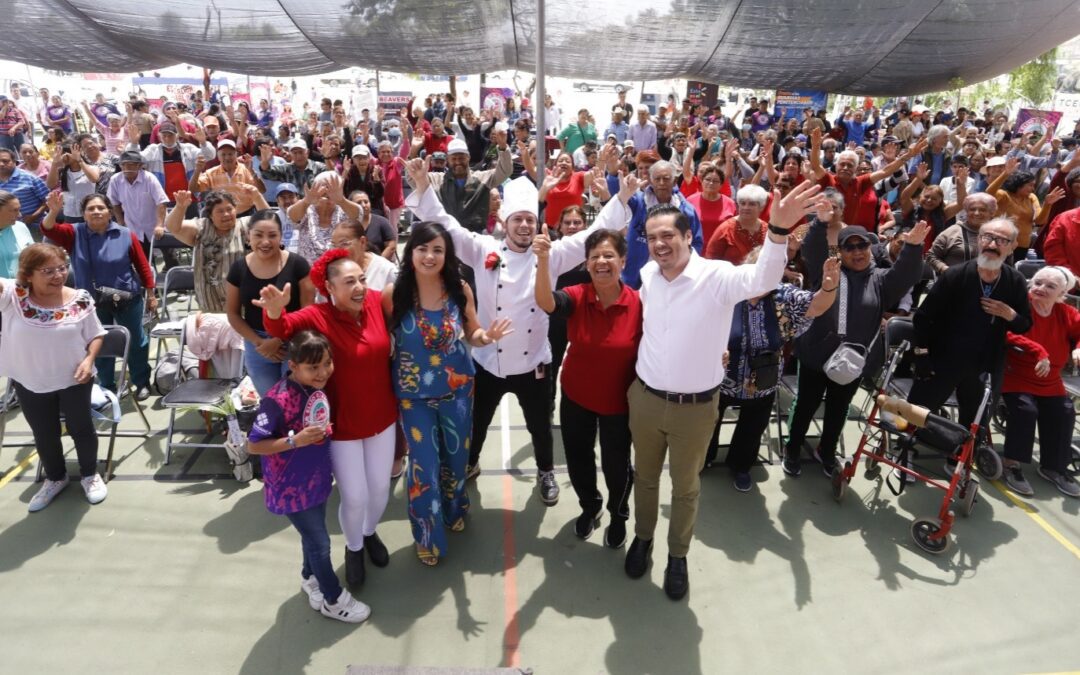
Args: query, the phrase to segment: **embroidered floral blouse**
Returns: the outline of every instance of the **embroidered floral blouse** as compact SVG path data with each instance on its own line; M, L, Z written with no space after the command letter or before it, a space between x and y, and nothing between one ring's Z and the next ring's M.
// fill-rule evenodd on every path
M44 393L61 390L77 384L73 376L79 364L86 356L88 343L106 333L96 314L93 300L86 290L77 291L71 301L59 307L51 308L40 307L31 302L29 289L10 279L0 279L0 315L3 327L3 336L0 340L0 376L8 376L33 393Z

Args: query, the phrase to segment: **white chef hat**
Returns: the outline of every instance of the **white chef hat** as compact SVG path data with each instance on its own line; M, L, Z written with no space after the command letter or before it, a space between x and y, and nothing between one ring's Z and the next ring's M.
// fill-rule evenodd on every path
M531 213L534 217L538 215L538 190L534 183L525 175L511 181L505 185L499 215L505 223L514 213L525 212Z

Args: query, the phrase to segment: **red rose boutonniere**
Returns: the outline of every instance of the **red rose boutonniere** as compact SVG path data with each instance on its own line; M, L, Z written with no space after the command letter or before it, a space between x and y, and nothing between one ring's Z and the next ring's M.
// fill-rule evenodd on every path
M491 252L486 256L484 264L485 269L490 270L494 270L498 268L501 263L501 259L496 252Z

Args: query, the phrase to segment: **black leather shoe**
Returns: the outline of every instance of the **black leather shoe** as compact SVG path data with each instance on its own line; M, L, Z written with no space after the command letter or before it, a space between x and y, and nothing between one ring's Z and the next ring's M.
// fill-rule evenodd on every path
M346 548L346 580L348 585L352 587L357 587L363 584L366 577L366 573L364 555L364 551L352 551Z
M364 536L364 548L367 552L373 565L380 568L388 566L389 561L389 555L387 549L376 533L369 536Z
M151 395L151 391L149 385L144 385L137 388L135 395L135 401L142 402L148 399Z
M672 557L669 554L667 567L665 571L664 586L664 590L668 597L674 600L680 600L685 596L689 589L687 562L685 557L681 558Z
M635 579L642 577L646 572L651 559L652 540L644 541L635 536L628 550L625 561L625 570L628 576Z

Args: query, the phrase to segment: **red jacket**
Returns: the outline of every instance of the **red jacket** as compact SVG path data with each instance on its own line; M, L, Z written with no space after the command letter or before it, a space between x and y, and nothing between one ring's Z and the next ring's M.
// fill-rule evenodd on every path
M1032 327L1022 336L1010 332L1006 334L1007 349L1002 388L1003 393L1017 392L1033 394L1039 396L1064 396L1066 393L1061 375L1062 370L1070 360L1072 349L1080 347L1080 311L1063 303L1057 303L1049 316L1044 317L1032 310ZM1051 368L1049 375L1043 379L1034 374L1035 364L1044 358L1049 359Z
M1043 245L1043 254L1048 264L1067 267L1080 278L1080 207L1065 212L1054 218L1049 227Z
M361 314L358 320L328 303L313 304L291 313L283 312L280 318L274 319L263 313L264 328L274 337L285 339L302 330L313 330L328 337L333 353L334 371L325 389L331 405L334 440L354 440L372 437L393 424L397 418L398 406L391 384L391 341L381 306L381 293L370 288L366 293Z

